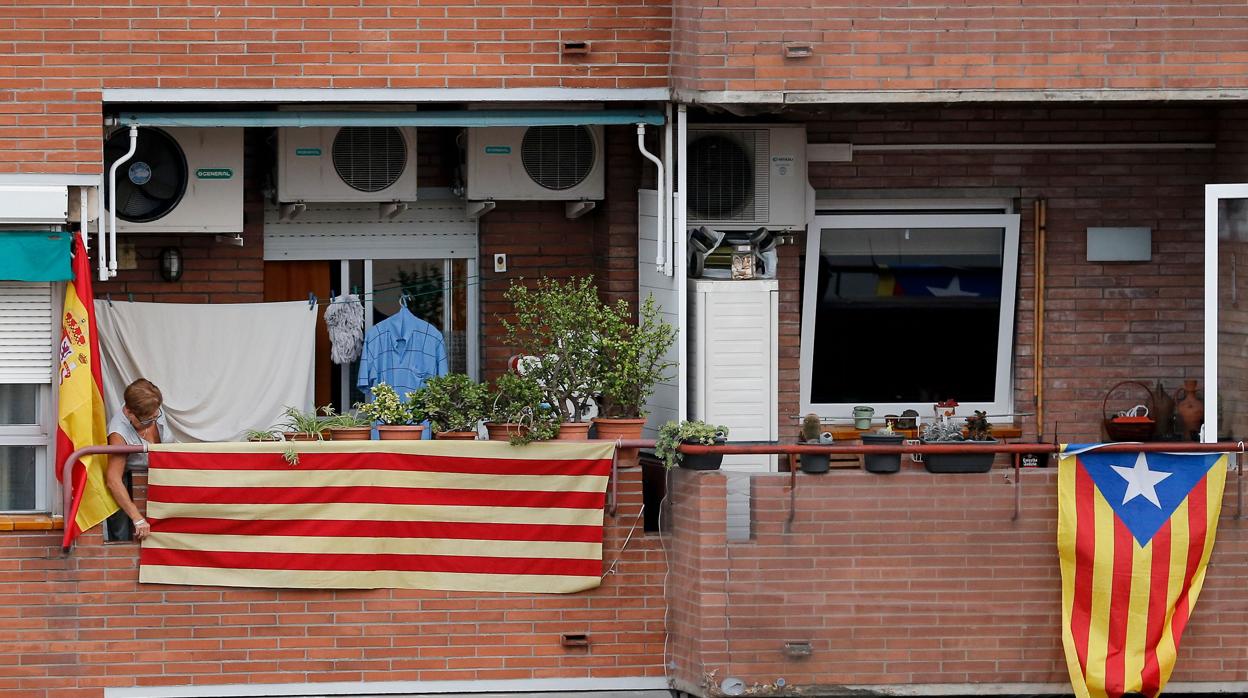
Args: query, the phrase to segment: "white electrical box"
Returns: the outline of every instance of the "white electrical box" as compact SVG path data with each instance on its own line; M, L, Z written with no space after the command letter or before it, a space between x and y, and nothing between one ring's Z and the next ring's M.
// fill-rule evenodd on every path
M778 281L770 279L745 281L715 280L690 280L688 285L691 331L689 347L690 377L689 416L709 423L729 426L729 441L770 441L778 439ZM755 472L777 471L775 455L734 455L724 457L722 469Z

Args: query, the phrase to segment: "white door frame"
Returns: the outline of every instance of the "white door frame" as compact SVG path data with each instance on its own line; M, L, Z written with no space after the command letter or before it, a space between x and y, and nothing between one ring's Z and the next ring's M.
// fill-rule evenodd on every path
M1218 334L1219 250L1218 219L1219 202L1228 199L1248 199L1248 183L1234 184L1209 184L1205 186L1204 239L1205 264L1204 283L1204 380L1206 405L1217 405L1218 395ZM1219 428L1217 409L1206 410L1204 423L1201 433L1201 441L1207 443L1216 442Z

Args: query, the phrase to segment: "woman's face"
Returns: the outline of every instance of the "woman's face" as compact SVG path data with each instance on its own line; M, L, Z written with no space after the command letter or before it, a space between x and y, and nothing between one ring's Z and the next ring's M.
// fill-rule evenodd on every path
M128 407L123 408L131 424L137 430L145 429L154 425L161 415L161 410L159 406L151 414L141 415L137 414Z

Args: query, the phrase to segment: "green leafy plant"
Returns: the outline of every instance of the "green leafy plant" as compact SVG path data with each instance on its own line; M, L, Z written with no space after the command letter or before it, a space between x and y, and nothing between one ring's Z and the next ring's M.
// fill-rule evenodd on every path
M353 413L338 414L332 406L327 405L321 408L323 415L321 419L322 429L338 429L370 427L372 422Z
M371 388L372 401L363 403L356 403L355 408L369 419L385 425L405 425L421 421L413 411L413 404L403 402L393 387L383 382L379 382Z
M489 386L477 383L465 374L449 374L428 379L419 393L412 396L414 401L419 400L421 409L429 420L435 432L456 431L476 431L478 422L486 416L486 406L490 398Z
M566 282L543 278L533 288L514 281L504 296L513 306L512 316L501 320L505 333L505 343L534 358L525 364L524 371L535 378L544 391L546 403L561 415L561 422L581 422L588 404L602 389L600 347L607 310L598 298L597 290L589 278L573 279Z
M962 430L962 424L949 420L940 420L924 426L922 433L921 440L928 442L944 442L965 441Z
M318 440L323 438L322 431L326 428L324 419L318 415L316 410L310 411L304 411L292 406L285 406L282 415L285 420L278 425L288 432L314 434Z
M628 302L621 300L614 305L604 308L599 336L599 362L598 372L601 388L601 415L610 418L639 418L645 415L644 408L646 401L653 393L655 385L666 377L668 371L675 363L666 360L666 355L676 338L676 329L663 320L653 297L649 295L639 308L637 324L632 323Z
M280 432L272 428L265 430L249 430L245 432L244 438L248 441L280 441L284 440L284 435Z
M510 442L515 445L554 438L561 422L561 415L544 404L544 392L533 376L507 372L498 377L490 394L485 416L488 422L503 424L516 424L522 427L521 433L511 435Z
M680 422L670 421L661 427L655 443L655 454L669 469L678 466L684 458L677 448L681 443L711 445L726 441L729 431L728 427L723 425L712 425L700 420L685 420Z
M286 463L292 466L298 465L300 461L300 457L294 446L292 445L284 448L282 455Z

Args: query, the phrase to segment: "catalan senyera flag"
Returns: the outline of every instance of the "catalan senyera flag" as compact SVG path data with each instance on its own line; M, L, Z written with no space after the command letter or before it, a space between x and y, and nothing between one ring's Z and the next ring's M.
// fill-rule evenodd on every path
M1062 579L1063 643L1072 686L1077 697L1116 698L1131 691L1155 698L1163 690L1173 670L1180 640L1202 587L1215 536L1227 470L1226 454L1106 453L1093 446L1065 445L1059 461L1058 483L1059 501L1058 540Z
M81 237L74 234L72 265L73 279L67 283L62 316L62 337L59 350L58 428L56 438L56 472L59 480L63 478L62 465L75 450L92 445L105 445L107 439L99 347L91 285L91 269ZM72 497L65 519L63 546L68 551L77 536L98 524L119 509L105 483L106 456L96 455L80 459L73 468Z
M504 442L386 441L152 445L150 453L147 518L153 528L140 553L140 582L251 587L308 588L410 588L465 591L572 593L598 587L601 576L603 512L614 444L610 442L553 442L514 446Z

